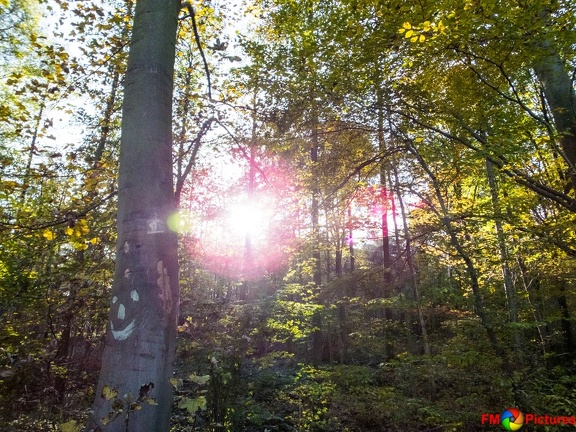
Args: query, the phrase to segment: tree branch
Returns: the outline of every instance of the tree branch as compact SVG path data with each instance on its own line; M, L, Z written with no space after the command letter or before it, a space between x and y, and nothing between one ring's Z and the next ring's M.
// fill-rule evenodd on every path
M182 8L186 8L190 14L182 18L183 19L188 17L192 18L192 22L195 41L199 50L203 63L206 74L208 85L208 96L210 100L212 100L211 89L211 78L210 73L205 55L201 45L201 42L196 21L194 8L192 6L189 2L182 3Z

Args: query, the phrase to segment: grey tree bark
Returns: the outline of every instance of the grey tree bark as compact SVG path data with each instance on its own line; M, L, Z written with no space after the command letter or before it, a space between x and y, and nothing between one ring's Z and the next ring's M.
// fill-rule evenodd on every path
M172 170L172 97L176 31L180 2L176 0L139 0L136 6L133 30L124 89L120 160L117 226L118 234L114 283L111 295L110 316L100 375L91 416L86 431L118 432L168 431L172 400L172 387L170 381L173 366L179 296L178 281L177 236L168 227L167 219L175 210Z
M533 66L534 71L542 86L545 99L551 111L554 125L560 141L561 153L569 168L569 175L574 189L576 189L576 93L574 89L574 74L569 72L571 68L568 63L561 56L559 47L554 42L554 35L546 30L555 21L549 8L544 7L538 17L544 30L542 33L530 47L537 54Z

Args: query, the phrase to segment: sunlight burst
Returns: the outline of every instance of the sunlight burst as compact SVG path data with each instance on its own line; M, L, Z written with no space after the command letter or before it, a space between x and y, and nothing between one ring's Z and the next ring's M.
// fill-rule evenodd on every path
M272 215L272 210L264 203L256 200L249 202L244 202L232 205L227 211L226 224L233 235L245 237L249 235L254 239L259 239L264 237L268 229Z

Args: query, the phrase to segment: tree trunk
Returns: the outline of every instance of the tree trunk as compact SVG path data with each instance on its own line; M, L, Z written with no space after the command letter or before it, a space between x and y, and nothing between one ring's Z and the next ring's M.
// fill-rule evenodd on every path
M320 286L322 282L321 259L321 255L319 245L319 204L318 200L319 190L315 180L312 189L311 217L312 223L312 236L314 244L313 247L313 258L315 261L313 278L316 288ZM317 114L314 113L312 137L313 142L310 151L310 159L312 163L312 169L314 170L318 160L318 121Z
M545 322L544 314L540 292L540 280L536 277L532 278L522 258L518 256L517 260L525 290L527 294L527 300L531 307L538 332L543 356L546 356L547 352L547 344L549 332L547 324Z
M421 332L424 353L429 356L431 355L431 350L426 326L426 322L422 308L422 302L420 292L416 278L416 269L412 257L411 241L407 218L404 202L402 195L400 192L399 177L395 157L393 156L393 162L392 164L394 176L395 193L399 200L400 209L402 220L405 239L405 247L406 259L409 271L409 283L412 288L416 302L418 316Z
M556 130L559 135L563 157L568 165L573 188L576 188L576 93L573 86L573 78L568 74L569 66L561 57L556 47L552 46L550 35L544 34L541 40L536 43L535 49L541 52L534 64L534 70L543 88L544 96L551 110ZM546 27L549 11L543 11L541 15L544 29Z
M167 218L175 209L172 173L172 98L175 46L179 0L139 0L137 4L125 83L121 139L117 225L118 233L115 276L112 292L110 319L95 402L87 430L114 432L168 431L172 404L172 389L171 382L175 345L178 299L177 235L168 229Z
M456 229L449 214L438 180L425 161L414 147L411 150L424 170L430 177L433 187L440 209L431 209L436 212L450 239L451 244L465 264L466 269L471 285L476 313L480 319L481 325L485 330L489 341L492 348L496 354L502 361L502 370L507 377L511 378L513 370L505 351L499 341L491 319L485 308L485 305L481 291L478 273L472 259L464 249L461 242L458 238Z
M109 70L112 74L112 82L109 95L106 99L106 103L102 121L101 120L100 135L92 163L92 168L97 168L100 166L101 162L108 138L109 133L112 125L112 118L114 111L117 96L120 84L120 78L121 76L119 68L116 62L110 62ZM132 18L133 12L133 2L129 0L125 1L126 11L126 17ZM129 27L125 26L122 30L121 35L121 42L127 41L129 34Z
M36 116L36 120L33 134L28 153L27 161L26 166L24 173L24 181L20 195L20 200L21 204L24 204L26 197L27 192L30 185L32 169L32 164L33 160L36 150L36 144L40 130L40 125L43 117L43 113L45 106L46 99L46 95L43 95L42 100L39 107L38 115ZM16 220L20 220L20 215L18 215ZM20 209L18 212L20 213Z
M349 225L349 229L347 242L349 247L349 253L350 273L353 273L355 270L355 252L354 247L353 228L353 224L350 205L347 210Z
M576 345L574 344L574 340L572 328L572 320L566 297L566 280L558 281L559 287L559 293L556 298L560 308L561 314L561 325L564 338L564 351L570 354L570 358L574 357L572 356L576 351Z
M486 159L486 171L490 191L495 223L497 239L505 291L508 307L509 317L510 323L514 324L518 322L518 310L516 290L514 284L511 271L508 263L509 259L508 250L506 244L505 235L502 224L502 215L495 174L492 162ZM517 329L513 329L513 341L515 350L518 352L522 345L521 335Z
M387 298L391 288L392 279L391 266L391 260L390 243L388 221L388 205L387 182L387 166L381 161L379 177L380 177L382 214L381 219L382 235L383 261L384 281L385 285L382 297ZM378 115L378 151L382 154L386 154L386 143L384 135L384 105L382 89L378 86L377 93Z
M250 281L254 268L253 250L252 241L253 233L251 228L248 228L245 234L245 240L243 260L243 278L240 295L240 300L246 301L250 293ZM254 198L255 188L255 173L256 131L256 122L254 117L253 119L252 136L249 157L249 167L248 180L247 201L250 205Z

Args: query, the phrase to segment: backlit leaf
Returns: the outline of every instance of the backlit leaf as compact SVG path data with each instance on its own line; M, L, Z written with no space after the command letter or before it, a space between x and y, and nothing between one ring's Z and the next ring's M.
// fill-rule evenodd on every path
M104 385L102 389L101 395L102 399L109 400L118 396L118 391L109 387L108 385Z

